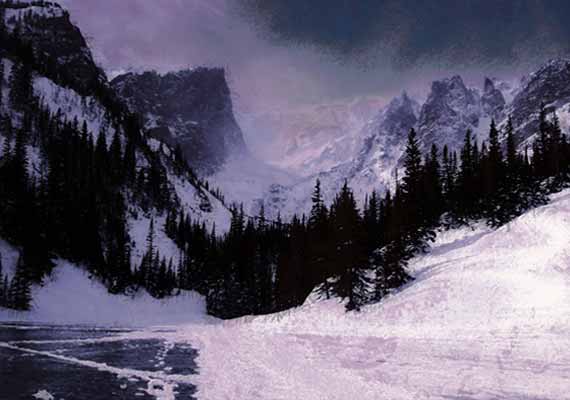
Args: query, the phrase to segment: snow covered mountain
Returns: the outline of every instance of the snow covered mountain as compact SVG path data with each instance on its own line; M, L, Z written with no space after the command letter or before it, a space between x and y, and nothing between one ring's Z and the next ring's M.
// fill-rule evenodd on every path
M250 154L230 157L225 164L209 180L217 187L221 188L228 200L238 203L243 203L247 214L258 215L262 205L268 218L277 218L278 213L287 218L295 212L304 211L309 204L310 194L315 183L316 176L320 174L326 182L323 186L327 199L331 199L340 187L337 183L342 181L342 177L354 170L352 165L362 145L363 137L360 132L371 118L377 113L384 101L381 97L365 97L312 106L302 106L292 110L269 112L258 114L240 115L240 120L246 137L250 136L248 143L253 149L252 153L258 152L256 140L263 139L263 152L255 157ZM276 137L275 141L267 143L267 136ZM250 131L255 132L259 139L253 139Z
M264 140L262 150L265 156L264 160L292 174L306 177L333 167L339 164L350 160L353 149L358 139L358 133L367 122L373 118L386 101L380 97L362 97L338 102L302 106L292 109L244 115L239 116L246 128L256 133L262 138L273 137L269 144ZM256 143L252 138L252 147L256 151Z
M344 155L347 160L332 167L309 176L289 188L282 188L280 193L287 199L281 199L281 203L289 206L283 210L285 215L289 215L300 210L307 211L310 206L310 194L317 178L321 181L325 202L330 203L343 184L346 179L353 189L357 197L362 200L374 190L384 190L394 179L393 174L403 151L408 132L417 122L419 105L404 92L402 95L394 99L358 131L351 134L354 143L352 148L344 148ZM266 202L270 205L275 197L274 193L272 197L266 198Z
M503 118L503 110L505 106L505 101L501 91L496 88L492 80L486 77L482 96L477 88L468 88L461 77L457 75L452 77L433 82L430 93L426 101L422 106L417 126L418 136L424 153L428 151L433 143L441 150L446 144L451 151L461 148L467 130L471 130L480 142L487 138L489 125L492 118L499 120Z
M41 105L62 120L74 123L79 127L85 125L94 142L103 133L105 137L108 145L118 132L123 148L127 145L127 130L132 129L125 113L126 108L121 99L116 96L104 73L95 63L90 50L80 30L71 21L69 13L56 2L4 2L0 8L0 16L9 32L17 32L22 41L30 45L35 55L36 63L33 67L32 76L33 95ZM228 230L231 214L220 198L219 194L213 193L205 182L195 176L191 170L181 165L174 151L174 147L160 142L152 135L143 135L141 141L137 141L135 152L137 173L143 174L152 165L157 165L164 174L156 179L161 180L166 198L194 221L204 222L210 228L215 224L218 233ZM177 261L181 250L165 235L163 229L165 215L152 204L142 204L132 200L130 194L134 187L124 189L128 212L128 230L132 245L131 254L133 265L137 265L142 258L151 218L157 218L157 241L167 257ZM4 85L3 101L0 110L2 114L11 116L13 126L17 128L21 123L18 112L14 112L8 99L9 80L16 62L22 56L7 46L0 46L0 56L4 74L1 78ZM196 107L204 100L204 109L213 109L212 114L225 115L227 88L222 72L214 70L212 74L214 85L220 85L219 96L203 96L195 100ZM36 140L27 144L30 174L38 180L45 174L47 162ZM241 134L232 117L228 117L229 124L234 123L236 143L240 144ZM0 134L0 148L13 139ZM223 117L213 121L211 126L224 121ZM197 70L196 75L210 72Z
M515 129L518 133L521 148L531 143L538 127L538 111L542 102L550 110L556 108L557 114L560 119L561 125L564 130L570 127L570 59L552 59L536 71L521 80L521 86L512 102L508 107L507 112L512 118Z
M93 59L91 51L80 29L72 23L69 12L56 2L26 0L26 1L3 2L2 9L7 29L11 31L18 27L21 37L30 41L35 51L57 60L57 65L50 65L51 73L57 73L58 77L65 86L73 87L76 92L83 96L93 95L97 86L105 83L107 79L103 70L96 65Z
M436 144L440 150L447 145L450 151L458 151L462 146L466 132L470 130L479 143L488 139L489 124L493 118L500 127L504 127L508 116L512 116L521 152L531 142L537 127L537 112L543 100L549 110L556 108L563 130L570 128L570 60L559 59L550 61L516 85L485 77L482 87L468 87L461 76L457 75L433 82L426 100L421 104L404 94L382 107L363 125L349 123L317 126L335 126L329 129L300 130L303 135L295 135L295 128L285 128L279 123L276 129L285 131L279 135L287 137L287 130L294 139L288 149L289 155L278 160L279 168L298 172L299 179L292 185L275 185L257 201L268 209L281 210L285 216L295 212L308 212L309 203L308 198L317 177L322 181L326 200L330 201L346 179L361 200L373 190L383 190L394 185L397 168L401 167L401 160L407 135L411 127L416 129L422 152L428 152L432 144Z
M191 166L201 173L210 174L222 166L230 156L244 155L247 151L241 131L234 117L231 97L224 70L220 68L200 68L175 72L160 75L156 72L132 73L121 75L112 80L111 85L132 111L142 115L145 127L151 136L173 146L179 145Z

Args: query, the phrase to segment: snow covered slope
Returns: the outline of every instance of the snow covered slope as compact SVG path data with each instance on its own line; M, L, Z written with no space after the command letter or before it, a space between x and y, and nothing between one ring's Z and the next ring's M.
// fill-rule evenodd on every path
M553 196L550 204L530 211L494 232L483 226L440 232L430 252L412 259L410 270L416 279L399 293L386 299L379 304L367 307L359 314L341 314L341 306L331 302L309 301L305 306L278 316L270 326L297 332L317 333L386 334L423 336L508 332L514 329L555 333L570 332L570 189ZM340 320L327 318L314 319L318 315L340 316ZM254 322L256 326L264 327L266 321L262 317Z
M416 257L410 265L416 280L396 294L378 304L366 307L359 313L345 313L343 305L334 300L318 301L311 299L303 306L280 314L229 321L224 324L182 327L174 336L174 340L187 341L200 347L199 359L200 375L196 377L199 399L350 399L566 399L570 372L567 367L570 362L570 189L553 196L550 204L529 212L494 232L482 226L440 232L429 254ZM223 380L218 374L223 364Z
M133 297L122 295L111 295L103 285L96 280L89 278L88 273L67 262L59 260L53 274L42 287L38 286L33 286L33 310L29 312L18 312L0 308L0 321L22 321L55 324L93 324L101 326L138 327L152 325L210 321L215 319L206 315L205 299L194 292L184 292L180 295L161 300L154 299L144 291L137 292Z
M117 119L109 103L117 105L104 72L96 64L90 49L81 31L72 21L68 12L55 2L20 2L3 4L0 15L11 30L18 26L22 35L39 54L52 57L49 62L56 63L58 70L65 71L65 80L56 74L33 71L33 92L43 107L67 121L77 120L79 128L85 123L95 142L101 132L106 132L106 144L110 144L117 130L124 147L126 143L126 125ZM222 202L207 189L205 184L194 177L187 170L181 171L174 165L172 149L168 145L160 146L155 138L144 136L144 143L137 144L136 155L137 172L149 165L152 157L157 156L166 170L166 185L175 203L194 221L205 222L210 228L215 224L218 233L224 233L229 227L231 214ZM129 229L134 246L132 253L134 262L138 263L144 250L144 240L152 215L162 222L165 216L157 213L152 207L143 211L140 206L131 201L126 205L129 212ZM47 161L35 142L27 145L30 173L37 177L47 170ZM3 98L7 99L9 77L17 57L5 50L2 55L4 89ZM174 261L178 259L180 251L169 239L164 237L162 225L157 227L159 238L164 248L162 255ZM13 125L17 127L20 123L20 115L12 110L8 101L3 101L0 112L11 116ZM6 141L4 135L0 135L0 146ZM104 97L100 93L103 89L110 91ZM130 187L123 193L128 196Z

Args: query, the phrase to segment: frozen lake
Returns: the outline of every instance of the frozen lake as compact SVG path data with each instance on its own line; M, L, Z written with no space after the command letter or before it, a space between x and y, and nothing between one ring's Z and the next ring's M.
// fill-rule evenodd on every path
M155 338L130 338L137 331L79 326L61 326L10 324L0 324L0 400L36 399L55 400L161 399L192 399L196 388L190 383L196 372L195 359L198 352L186 343L177 343Z

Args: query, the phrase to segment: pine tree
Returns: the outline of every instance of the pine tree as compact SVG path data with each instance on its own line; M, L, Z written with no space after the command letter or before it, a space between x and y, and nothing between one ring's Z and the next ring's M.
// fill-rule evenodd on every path
M0 307L4 307L6 303L6 291L5 293L3 282L4 284L4 277L2 259L2 254L0 251Z
M147 234L146 241L146 251L141 262L139 269L139 284L146 287L150 284L151 276L152 275L151 271L154 266L155 262L155 249L154 242L155 238L154 223L154 217L151 217L149 225L149 230Z
M26 265L24 264L24 260L22 256L20 256L17 263L15 273L10 285L9 294L10 303L9 304L12 309L26 311L31 309L31 292L29 276Z
M4 102L3 96L4 80L5 71L4 66L4 61L2 57L0 55L0 115L2 115L2 111ZM2 40L2 35L0 32L0 40ZM2 18L1 14L0 18Z
M363 211L363 221L367 239L367 251L371 252L380 246L383 240L381 226L382 222L380 217L381 211L381 205L376 191L372 191L371 195L365 200L365 207Z
M502 169L502 161L503 163L501 147L499 141L499 135L494 119L491 122L489 134L489 160L492 168L492 172L495 176L496 182L497 185L501 175Z
M4 274L3 282L0 282L0 286L2 286L2 291L4 295L3 298L3 302L2 306L8 308L10 304L9 291L10 286L9 285L9 279L7 273L5 276Z
M328 279L333 272L331 267L330 256L330 229L328 211L322 196L320 179L317 179L312 196L312 205L308 221L307 231L310 244L309 261L310 273L308 277L312 285L322 284L325 293L330 292L330 288L326 287L328 284Z
M514 129L512 119L509 115L506 127L506 161L508 169L511 173L518 169L518 160L514 135Z
M556 112L553 113L552 121L549 125L549 148L548 146L549 153L547 158L548 160L548 172L549 176L553 176L557 179L561 178L558 176L562 169L561 165L562 165L563 154L562 153L562 138L563 136L561 131L559 119Z
M539 114L539 130L537 139L534 144L536 146L533 152L533 162L535 171L538 176L542 178L546 177L548 173L548 169L549 139L549 128L547 118L547 111L545 105L541 103Z
M10 80L10 93L9 91L10 102L13 109L19 111L28 111L33 103L32 73L30 64L23 62L17 62L13 64Z
M109 150L109 159L110 163L109 168L110 168L113 182L116 186L120 184L125 171L123 169L123 164L120 135L117 129L113 136L113 138Z
M309 219L309 223L316 225L318 221L322 219L326 211L321 191L321 181L317 178L315 186L313 193L311 197L312 203L312 207Z
M8 165L11 158L12 152L11 144L12 140L12 122L10 117L2 117L0 114L0 130L2 131L4 138L1 161L0 166L4 166Z
M123 164L124 168L124 177L127 182L131 184L135 183L136 177L136 152L134 140L127 136L124 154Z
M475 166L473 160L473 151L474 147L472 143L472 134L470 130L467 130L460 156L461 162L458 178L457 206L458 217L461 218L470 217L474 212L474 208L476 196L475 173Z
M415 200L417 200L416 196L419 194L419 191L422 173L422 157L419 148L419 144L415 130L412 128L409 133L404 158L404 162L405 174L403 178L402 191Z
M442 161L443 165L443 192L446 204L448 208L452 208L452 204L454 200L455 180L456 176L456 172L453 163L453 156L449 152L447 145L445 145L443 151Z
M334 279L332 288L334 293L342 299L347 299L346 310L358 310L367 300L369 292L368 264L364 239L362 235L362 221L352 192L349 188L346 181L334 202L331 211L334 236L334 260L335 268L333 277Z

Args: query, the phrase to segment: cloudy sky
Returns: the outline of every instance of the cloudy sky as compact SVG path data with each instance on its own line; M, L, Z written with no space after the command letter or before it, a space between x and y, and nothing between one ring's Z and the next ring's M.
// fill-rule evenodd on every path
M340 97L363 93L390 93L447 73L480 70L501 73L501 69L523 69L538 58L567 51L570 27L563 18L570 14L570 2L563 0L461 0L417 1L403 0L64 0L75 20L88 35L102 65L109 71L154 68L164 71L197 65L222 65L228 68L234 89L243 107L261 107L287 103L310 102L325 98Z
M570 25L565 21L570 13L570 1L563 0L206 0L62 0L70 10L73 18L87 36L100 64L112 75L125 70L157 69L162 72L200 65L223 66L227 69L236 107L240 115L271 110L286 110L299 105L345 99L361 95L380 96L387 99L405 89L416 96L426 95L432 80L459 73L471 84L481 85L484 76L510 78L525 73L550 57L570 54Z

